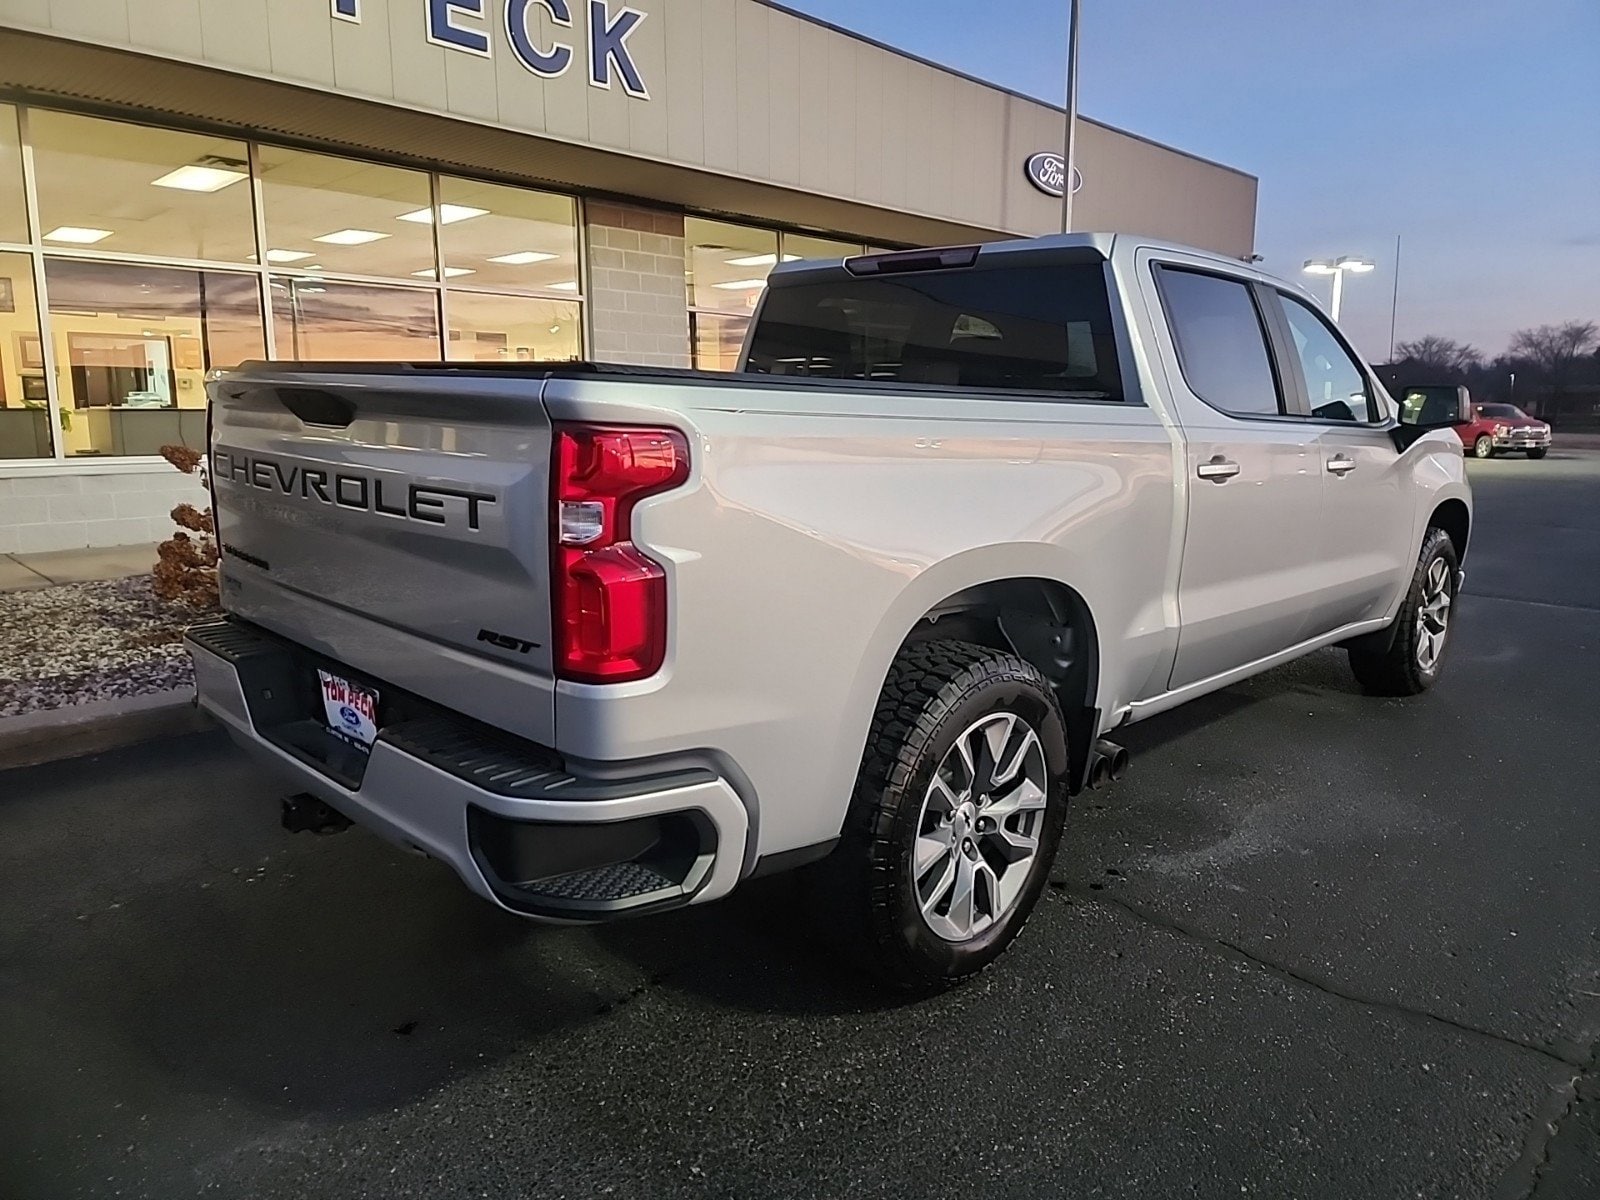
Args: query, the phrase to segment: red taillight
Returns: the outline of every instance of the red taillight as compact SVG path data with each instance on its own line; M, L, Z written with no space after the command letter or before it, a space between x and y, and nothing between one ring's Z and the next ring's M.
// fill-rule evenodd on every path
M645 678L659 670L665 658L667 634L667 591L665 570L631 543L631 513L638 500L683 484L689 473L688 441L680 431L660 428L557 425L554 431L552 597L556 672L564 679L590 683L620 682Z

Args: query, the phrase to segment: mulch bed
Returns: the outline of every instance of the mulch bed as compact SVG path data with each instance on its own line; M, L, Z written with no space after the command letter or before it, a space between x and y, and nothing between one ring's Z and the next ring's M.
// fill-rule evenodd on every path
M37 590L0 593L0 718L116 698L158 693L191 684L191 663L180 642L184 628L208 617L211 610L163 601L154 595L150 578L138 576L117 580L57 585Z

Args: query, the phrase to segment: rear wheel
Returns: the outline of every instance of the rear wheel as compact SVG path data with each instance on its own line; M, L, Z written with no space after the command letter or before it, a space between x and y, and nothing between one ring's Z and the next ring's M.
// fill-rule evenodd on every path
M1423 544L1410 589L1396 619L1393 636L1386 650L1352 648L1349 652L1350 663L1357 680L1370 693L1389 696L1411 696L1426 690L1436 681L1451 629L1451 620L1459 577L1457 554L1449 537L1442 529L1430 528Z
M938 641L911 644L897 657L879 702L841 843L829 862L845 935L866 955L869 967L897 988L925 992L977 974L1006 950L1019 933L1045 886L1064 822L1067 801L1065 728L1053 690L1034 667L1012 655L966 642Z
M1543 459L1547 453L1547 448L1528 449L1527 456L1530 459Z
M1481 435L1475 440L1473 449L1475 457L1482 459L1487 459L1492 457L1494 453L1493 438L1488 435Z

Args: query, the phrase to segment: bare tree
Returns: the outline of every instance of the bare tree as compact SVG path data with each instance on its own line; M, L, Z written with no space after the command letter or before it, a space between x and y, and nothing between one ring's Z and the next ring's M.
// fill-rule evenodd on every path
M1399 343L1395 350L1400 359L1445 376L1460 376L1478 367L1482 361L1482 354L1475 347L1438 335L1428 335L1415 340Z
M1545 375L1550 391L1551 411L1558 410L1561 399L1571 378L1574 365L1580 357L1595 349L1600 339L1600 327L1591 321L1569 321L1556 325L1546 325L1519 331L1514 335L1510 345L1510 356L1527 360Z
M1591 321L1570 321L1557 325L1545 325L1517 332L1511 341L1510 352L1513 356L1526 358L1553 376L1561 375L1578 358L1594 349L1600 337L1600 327Z

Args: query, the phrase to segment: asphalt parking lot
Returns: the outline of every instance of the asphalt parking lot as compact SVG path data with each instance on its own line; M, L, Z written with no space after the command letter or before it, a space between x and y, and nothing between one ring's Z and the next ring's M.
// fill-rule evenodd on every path
M442 867L391 851L359 830L327 839L279 832L276 790L215 734L201 734L0 777L0 1197L253 1197L1086 1197L1600 1197L1600 453L1560 453L1471 464L1479 517L1446 678L1431 695L1402 703L1360 696L1337 652L1322 653L1127 732L1135 767L1124 784L1080 799L1047 899L1010 957L975 984L923 1004L893 1006L838 968L780 878L703 911L591 930L532 928L470 897Z

